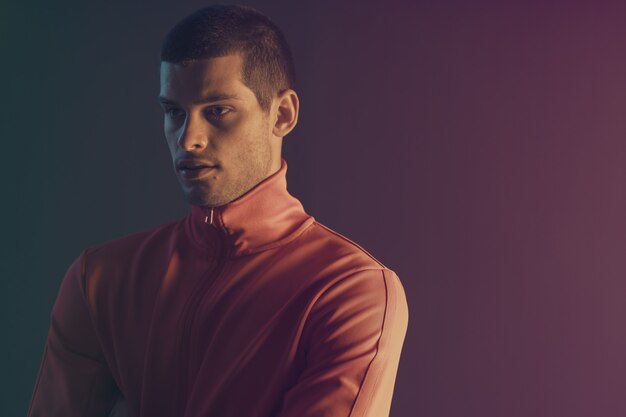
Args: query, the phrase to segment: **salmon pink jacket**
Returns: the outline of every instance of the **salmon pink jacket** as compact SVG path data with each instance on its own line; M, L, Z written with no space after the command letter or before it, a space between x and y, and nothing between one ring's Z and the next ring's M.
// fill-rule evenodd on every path
M53 309L44 353L28 413L29 417L107 417L118 401L125 401L126 416L138 417L388 417L396 375L408 321L408 309L404 291L397 275L352 241L317 222L287 190L285 159L279 170L230 203L213 209L194 206L183 219L86 249L69 268L61 284Z

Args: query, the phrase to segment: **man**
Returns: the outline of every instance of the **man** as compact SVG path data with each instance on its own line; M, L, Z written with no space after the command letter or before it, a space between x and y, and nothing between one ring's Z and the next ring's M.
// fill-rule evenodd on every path
M212 6L201 9L174 26L162 45L160 102L164 111L164 130L178 180L191 207L189 215L177 221L86 249L67 270L53 309L44 355L29 411L29 417L107 416L112 412L137 417L382 417L388 415L408 316L405 294L397 276L356 244L315 221L286 189L286 161L280 157L282 140L297 124L299 103L294 85L294 70L287 44L277 27L257 10L236 6Z

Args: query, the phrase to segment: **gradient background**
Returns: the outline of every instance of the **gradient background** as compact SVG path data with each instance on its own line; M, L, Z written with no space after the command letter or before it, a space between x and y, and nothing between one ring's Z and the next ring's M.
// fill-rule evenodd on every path
M400 275L408 298L411 319L396 382L392 417L452 416L626 416L626 186L626 7L623 2L492 1L356 2L250 1L282 27L294 51L302 106L299 127L284 140L290 190L318 220L358 242ZM65 270L84 247L182 217L188 211L173 173L161 128L161 113L158 104L158 50L163 35L176 21L206 3L194 1L54 2L40 1L0 5L2 181L2 383L0 416L24 416L41 359L52 303Z

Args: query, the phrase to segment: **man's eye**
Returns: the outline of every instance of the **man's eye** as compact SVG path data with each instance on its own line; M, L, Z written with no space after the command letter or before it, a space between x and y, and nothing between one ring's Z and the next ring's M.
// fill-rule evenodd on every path
M207 108L206 112L209 117L216 118L220 118L227 114L227 113L231 111L229 108L222 106L213 106L208 108Z
M181 109L177 108L166 108L165 111L166 115L172 118L176 118L181 117L184 113Z

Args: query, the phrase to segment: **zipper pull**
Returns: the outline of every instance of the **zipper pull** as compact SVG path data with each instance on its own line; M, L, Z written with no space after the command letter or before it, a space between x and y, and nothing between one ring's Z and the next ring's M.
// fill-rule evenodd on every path
M213 215L214 209L215 208L211 207L210 212L210 217L209 215L205 216L205 223L207 223L213 225Z

